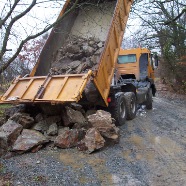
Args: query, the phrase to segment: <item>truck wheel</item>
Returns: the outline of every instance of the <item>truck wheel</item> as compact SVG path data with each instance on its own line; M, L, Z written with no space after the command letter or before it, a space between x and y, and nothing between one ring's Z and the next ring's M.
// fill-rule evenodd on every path
M132 92L127 92L126 94L125 92L126 106L126 118L127 120L131 120L135 118L137 109L135 108L137 108L136 101L136 97L134 93Z
M115 106L112 111L112 115L113 117L116 121L116 125L119 126L123 125L125 123L126 119L126 103L124 93L120 93L122 94L118 94L115 100Z
M150 110L152 109L152 89L150 88L147 94L146 107L149 111Z

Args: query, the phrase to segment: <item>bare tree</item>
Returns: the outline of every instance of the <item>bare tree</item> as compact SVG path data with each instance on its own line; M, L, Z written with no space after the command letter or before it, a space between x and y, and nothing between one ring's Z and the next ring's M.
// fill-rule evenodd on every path
M1 11L0 18L1 37L0 38L0 74L7 69L10 64L15 60L26 42L39 36L47 32L69 13L75 9L78 3L78 0L71 1L71 5L64 14L55 21L50 19L44 20L38 17L38 8L40 7L46 11L47 11L47 8L52 6L56 8L62 7L66 0L55 1L57 0L35 0L29 1L17 0L13 1L9 0L11 1L0 2ZM56 13L53 15L48 15L50 18L57 14L60 11L52 11ZM23 23L25 17L30 20L26 23Z
M144 0L137 0L133 6L132 17L138 20L138 25L140 21L140 26L138 26L138 30L133 33L138 39L142 46L147 46L152 49L159 49L162 55L161 63L163 71L163 76L173 85L174 89L177 87L179 88L186 84L186 81L184 73L186 69L186 65L180 66L180 59L182 59L186 52L186 15L185 11L186 3L184 0L164 0L166 1L158 0L150 0L152 1ZM137 26L134 24L135 28ZM186 85L185 88L186 91Z

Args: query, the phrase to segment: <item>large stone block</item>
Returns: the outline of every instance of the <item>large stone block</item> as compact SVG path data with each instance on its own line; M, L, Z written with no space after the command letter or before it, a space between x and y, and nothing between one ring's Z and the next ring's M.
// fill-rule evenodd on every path
M90 115L86 118L88 118L88 122L92 125L92 127L96 128L101 134L104 137L115 140L117 141L119 137L119 128L116 127L115 124L112 123L112 118L110 113L102 110L98 110L95 114Z
M17 151L22 152L28 151L34 147L47 143L48 141L46 137L44 135L37 131L28 129L23 129L23 130L20 136L18 137L13 146L13 151Z
M78 142L79 142L83 139L85 135L85 131L84 130L72 129L68 129L70 130L65 130L59 134L56 138L56 140L54 142L55 145L61 148L69 148L77 146Z
M5 124L0 127L0 148L1 150L0 155L2 155L2 152L6 151L9 147L13 145L14 141L15 142L23 128L23 126L19 124L14 121L10 120L8 120Z

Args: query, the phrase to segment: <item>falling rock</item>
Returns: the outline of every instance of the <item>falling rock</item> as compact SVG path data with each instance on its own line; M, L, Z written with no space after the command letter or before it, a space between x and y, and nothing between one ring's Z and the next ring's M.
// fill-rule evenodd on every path
M84 56L82 52L78 52L80 53L75 54L70 58L73 60L81 60L83 57Z
M78 74L82 73L85 69L86 69L87 65L86 63L82 63L77 67L76 72Z
M68 65L68 69L69 68L73 70L77 68L81 63L81 61L77 60L72 62Z
M70 125L75 123L82 124L82 125L86 123L86 120L82 113L80 111L72 109L71 107L66 106L65 108L66 112L63 113L62 117L64 126L70 126Z
M87 43L91 46L93 46L95 43L95 41L91 40Z
M85 142L85 146L88 148L88 152L90 153L94 151L102 148L103 146L104 148L105 141L104 139L96 128L90 128L86 133L84 141Z
M56 140L54 142L55 145L61 148L69 148L77 146L78 142L79 142L83 139L85 135L85 131L83 130L73 129L69 129L71 130L64 130L64 132L59 134L56 138Z
M57 135L58 131L58 127L56 123L54 123L50 125L47 131L47 135L52 136Z
M100 42L96 45L100 48L103 47L103 42Z
M23 130L20 136L18 137L13 146L13 149L11 150L16 151L23 152L28 151L34 147L39 146L48 142L48 141L44 135L37 131L28 129L23 129Z
M12 120L8 120L7 122L0 127L0 149L7 149L9 145L10 146L15 142L17 138L20 134L23 128L23 126L19 124Z
M100 57L100 55L97 54L97 55L90 56L92 57L90 59L91 61L94 65L98 64Z
M100 132L102 136L107 138L112 139L116 141L118 141L119 137L119 128L117 128L113 123L112 125L112 121L111 114L110 113L102 110L98 110L95 114L89 115L87 118L89 123Z
M77 45L69 45L71 44L67 45L65 53L66 52L74 54L78 53L80 51L80 47Z
M83 50L85 54L86 57L87 55L87 57L92 55L94 53L95 49L93 47L86 45L84 45L83 48Z
M96 55L100 55L103 51L104 48L102 47L103 48L99 48L95 53Z
M85 73L89 70L96 70L98 67L98 63L100 56L100 55L103 50L103 48L104 42L101 41L95 38L91 38L87 39L78 37L68 37L64 45L54 53L52 58L51 65L50 73L54 75L65 74L76 74Z
M32 117L30 117L30 115L26 113L18 113L20 112L16 113L11 117L10 116L10 120L12 120L16 122L17 122L23 126L23 128L27 128L27 129L31 127L32 126L34 122L34 118Z
M99 99L99 92L98 91L93 83L94 82L89 81L86 86L85 89L85 95L88 101L92 103L96 103Z

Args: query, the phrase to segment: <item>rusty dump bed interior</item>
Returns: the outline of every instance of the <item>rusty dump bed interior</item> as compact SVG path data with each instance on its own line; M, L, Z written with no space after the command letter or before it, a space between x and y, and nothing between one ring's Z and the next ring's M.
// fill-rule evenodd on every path
M17 77L13 82L5 94L1 98L1 103L31 103L35 102L39 103L46 102L54 104L68 102L77 102L81 99L84 89L89 81L91 79L103 100L105 106L108 106L107 99L110 90L110 86L114 71L119 51L131 6L133 0L105 0L103 1L98 1L98 7L87 5L83 8L77 8L69 13L62 19L59 22L53 29L45 44L38 60L29 77ZM51 67L51 62L53 54L65 44L66 38L71 37L72 36L88 38L92 37L104 42L104 48L100 56L98 66L96 70L90 70L86 73L82 74L50 75L49 71ZM64 15L66 11L73 6L74 0L67 0L58 18L59 19ZM85 4L86 0L80 0Z

